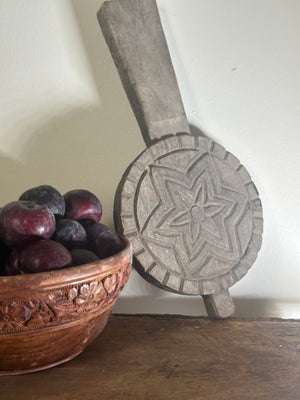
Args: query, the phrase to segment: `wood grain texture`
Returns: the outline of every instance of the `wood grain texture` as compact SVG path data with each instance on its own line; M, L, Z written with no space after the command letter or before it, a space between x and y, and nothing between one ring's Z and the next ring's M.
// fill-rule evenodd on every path
M209 295L204 295L203 298L204 302L208 315L220 318L225 318L233 314L235 310L235 306L231 297L228 288L227 290L219 291L217 293Z
M223 293L245 275L254 262L262 243L263 220L261 203L255 186L246 170L236 157L208 138L182 134L165 138L150 146L130 165L123 177L116 193L114 214L116 229L130 240L133 246L134 266L143 277L155 285L177 293L204 296L208 314L219 318L232 315L234 307L230 297L218 294ZM212 297L216 295L217 302Z
M148 147L125 171L115 195L114 216L116 230L132 242L134 254L134 265L140 274L150 282L166 290L182 294L203 295L208 314L218 318L232 315L234 306L227 289L244 276L255 260L261 246L263 221L261 204L257 190L245 168L240 164L239 160L221 146L205 137L182 133L188 125L155 0L113 0L102 5L97 15L100 25Z
M160 139L163 135L174 134L178 132L190 132L173 67L161 23L155 0L124 0L105 2L99 11L98 18L103 34L109 47L125 90L140 127L144 140L148 146L154 139Z
M205 318L170 316L121 316L113 315L103 333L77 358L65 364L46 371L20 376L0 378L0 399L11 400L35 399L44 400L104 399L117 400L147 400L153 398L160 400L181 400L185 398L191 400L300 400L300 325L300 321L266 320L249 320L231 319L218 321Z

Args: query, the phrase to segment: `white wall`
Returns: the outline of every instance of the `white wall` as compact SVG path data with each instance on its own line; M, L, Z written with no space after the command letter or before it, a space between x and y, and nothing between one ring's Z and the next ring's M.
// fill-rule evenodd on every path
M180 87L189 122L237 156L246 167L259 190L263 205L265 219L263 245L256 262L246 276L231 289L239 316L255 316L300 317L300 214L298 203L300 196L300 164L299 160L300 102L300 3L296 0L157 0L163 24ZM94 191L102 200L105 212L102 221L112 227L112 208L115 189L125 168L144 148L144 143L97 22L96 13L103 0L55 0L33 1L1 0L0 5L0 182L2 204L15 199L30 186L46 183L55 186L62 192L75 188L83 187ZM165 312L197 315L205 313L201 298L169 294L143 281L134 270L116 306L115 312Z

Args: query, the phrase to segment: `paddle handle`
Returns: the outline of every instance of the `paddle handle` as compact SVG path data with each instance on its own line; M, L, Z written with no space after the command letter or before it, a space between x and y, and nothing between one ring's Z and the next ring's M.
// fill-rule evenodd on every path
M226 318L232 315L235 311L235 307L232 299L228 290L226 288L225 290L218 292L214 294L206 295L203 296L204 303L209 317L216 318Z
M100 26L115 63L128 98L141 130L146 145L150 145L154 141L166 135L181 132L191 133L188 124L176 78L155 0L113 0L103 3L97 15Z

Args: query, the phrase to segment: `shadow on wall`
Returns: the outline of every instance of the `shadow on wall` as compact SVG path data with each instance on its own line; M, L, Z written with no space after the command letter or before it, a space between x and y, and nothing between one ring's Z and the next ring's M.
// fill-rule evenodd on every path
M74 12L74 15L80 32L83 45L89 62L95 85L102 98L103 93L108 94L112 101L113 95L119 92L120 93L121 84L117 78L118 76L116 71L108 49L97 21L97 13L99 9L104 2L103 0L89 0L88 2L84 2L81 0L69 0ZM114 81L113 87L112 85L112 81Z
M5 193L2 197L2 202L12 201L25 190L32 186L46 183L55 186L62 192L72 189L82 187L95 192L103 202L104 215L105 223L112 225L112 208L114 192L122 173L127 165L127 157L131 158L131 151L126 136L119 136L119 123L125 126L130 125L123 116L119 115L119 119L108 116L103 109L91 108L86 110L73 110L65 114L51 119L30 133L30 137L23 150L23 162L18 162L3 156L0 157L0 168L2 172L0 180L1 187L5 189ZM17 189L13 183L17 176L19 183Z
M103 202L104 213L102 221L112 227L112 212L114 192L122 174L128 165L144 147L137 125L122 87L97 21L96 13L102 1L71 1L78 24L95 86L102 102L89 104L84 103L82 107L70 104L63 105L59 114L44 111L46 118L42 119L42 112L37 116L28 115L20 124L23 132L28 137L28 141L18 144L22 152L20 162L0 155L0 183L3 191L2 204L15 200L17 196L30 187L41 184L49 184L55 186L62 192L75 188L84 187L95 192ZM17 189L13 183L17 178L19 183Z
M87 59L89 63L94 85L99 94L101 102L78 107L67 104L63 106L59 114L45 110L46 117L36 109L37 115L28 115L19 124L21 131L28 140L18 143L22 153L20 161L8 157L4 155L0 155L0 183L2 190L1 205L14 200L25 190L32 186L43 184L49 184L55 186L62 192L79 187L84 187L95 192L102 199L104 211L103 222L112 227L112 213L114 193L123 173L128 166L146 147L121 83L117 72L97 21L96 14L103 1L93 0L86 2L79 0L70 0L80 32ZM190 127L194 134L204 134L195 127ZM16 180L19 182L17 187L13 184Z

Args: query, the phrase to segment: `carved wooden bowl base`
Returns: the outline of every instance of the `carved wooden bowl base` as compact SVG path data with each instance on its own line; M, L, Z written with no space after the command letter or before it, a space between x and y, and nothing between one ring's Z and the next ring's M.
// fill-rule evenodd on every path
M0 375L25 373L43 369L68 361L82 352L86 347L102 330L105 326L118 296L129 278L131 266L131 247L127 240L125 249L117 255L92 264L44 273L5 277L0 277Z
M111 308L96 318L82 322L73 325L67 324L63 327L60 326L58 330L52 331L50 338L48 330L35 332L30 334L16 335L13 337L5 338L6 348L12 352L5 354L5 350L1 349L1 353L6 358L5 365L0 364L3 369L0 373L0 375L16 375L44 370L61 364L70 361L81 353L101 332L104 328L111 314ZM25 352L27 348L30 348L30 353ZM51 358L49 358L49 352L51 352ZM24 356L20 357L21 353Z

